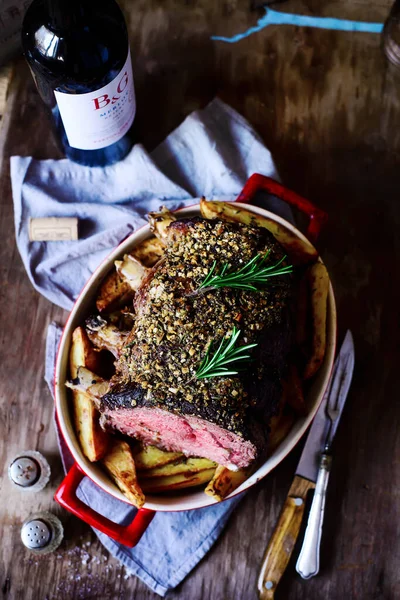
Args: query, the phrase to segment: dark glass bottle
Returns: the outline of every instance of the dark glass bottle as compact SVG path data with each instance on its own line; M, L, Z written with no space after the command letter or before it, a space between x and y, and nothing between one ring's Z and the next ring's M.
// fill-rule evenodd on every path
M93 166L104 166L122 159L129 151L133 143L132 128L136 108L127 28L120 9L114 0L33 0L24 18L22 33L23 49L39 92L52 114L56 129L67 157L81 164Z

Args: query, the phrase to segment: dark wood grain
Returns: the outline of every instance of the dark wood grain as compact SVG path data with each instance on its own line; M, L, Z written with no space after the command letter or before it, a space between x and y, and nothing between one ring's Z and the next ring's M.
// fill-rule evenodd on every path
M250 12L248 0L140 0L124 3L131 32L138 103L137 136L150 150L189 113L218 94L248 118L271 149L284 182L328 212L331 218L319 245L335 286L339 318L339 338L350 326L355 336L356 366L354 381L338 434L327 502L320 575L306 582L295 573L293 556L276 596L278 600L360 599L391 600L400 597L399 568L399 444L398 376L400 360L398 328L400 293L396 278L400 253L400 77L384 61L378 35L280 27L270 27L234 45L210 41L211 34L231 35L254 25L261 12ZM15 245L8 157L17 153L41 158L60 156L28 72L22 61L17 67L1 135L2 159L0 182L0 295L1 299L0 354L0 439L0 459L3 475L11 457L23 448L39 449L50 459L53 469L52 483L39 495L22 494L13 488L5 475L1 480L0 521L1 525L0 580L4 598L16 600L133 598L153 600L158 597L136 578L127 578L124 569L106 554L89 528L57 507L51 497L62 475L52 420L52 400L43 380L46 327L52 319L65 320L65 314L42 298L30 285ZM263 555L289 488L300 452L299 446L276 470L247 494L230 520L227 529L204 560L169 597L190 600L255 600L256 583ZM60 549L46 558L36 558L25 551L19 539L20 524L30 513L45 508L60 515L67 533ZM280 10L374 21L384 21L391 1L343 0L332 2L294 0L281 5Z

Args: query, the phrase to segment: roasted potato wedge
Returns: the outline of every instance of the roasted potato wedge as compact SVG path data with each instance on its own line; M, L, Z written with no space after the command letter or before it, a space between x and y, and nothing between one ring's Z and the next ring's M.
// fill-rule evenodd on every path
M110 474L119 488L124 494L137 508L141 508L145 501L145 497L137 479L135 463L130 447L128 443L114 438L108 451L102 459L102 463Z
M307 276L304 274L300 279L298 283L297 296L297 303L295 313L295 328L296 343L301 355L306 357L310 355L309 345L310 347L309 339L310 321L309 317L310 313L310 296Z
M95 351L83 327L77 327L72 334L72 340L69 359L70 373L72 378L77 377L78 368L82 366L93 372L97 372L100 367L100 360L99 353Z
M306 365L303 375L304 379L309 379L318 371L324 359L326 346L326 330L327 308L327 300L329 288L329 275L323 263L317 262L308 269L307 276L310 288L311 300L312 336L312 353Z
M179 460L180 458L184 458L183 454L179 452L168 452L151 445L143 447L142 445L137 445L137 447L133 449L133 455L138 472L161 467L175 461Z
M236 471L232 471L220 464L216 469L213 477L205 489L205 493L218 501L221 501L229 495L233 491L239 487L250 475L254 467L250 467L246 469L240 469Z
M316 261L318 256L317 252L310 242L300 239L282 224L263 216L255 214L245 209L241 208L239 203L230 203L219 201L208 201L202 197L200 204L200 208L202 216L208 219L218 218L233 222L238 222L250 226L252 225L265 228L269 230L285 249L291 261L295 264L306 264Z
M288 373L286 378L282 380L282 384L287 403L298 415L305 416L307 412L303 390L302 381L299 375L298 369L295 364L290 364L288 368Z
M131 288L135 291L139 288L142 281L146 275L150 271L144 265L135 258L129 254L125 254L122 261L117 260L114 262L117 272L124 280L128 282Z
M101 428L99 424L99 414L92 400L87 394L75 388L72 392L73 414L75 429L82 451L89 461L93 462L98 460L106 453L109 441L109 437ZM70 373L73 378L77 378L79 370L82 366L86 366L92 370L97 371L99 367L99 355L93 348L89 340L85 331L82 327L78 327L73 331L70 353Z
M99 312L110 312L128 304L133 300L135 292L127 280L119 273L115 270L112 270L104 279L100 286L96 300L96 307Z
M162 255L164 246L158 238L151 238L144 241L135 248L130 255L124 255L123 261L115 261L115 265L116 269L111 271L105 278L100 286L96 301L96 306L99 312L111 312L132 302L135 292L139 287L142 280L148 272L148 269L156 263Z
M190 473L196 473L208 469L214 469L218 466L216 463L205 458L188 458L184 457L176 462L166 464L143 471L141 471L139 476L147 479L152 478L177 475L183 473L187 474Z
M78 391L84 393L96 406L100 399L108 390L109 382L84 367L79 366L76 371L76 377L72 380L65 383L66 387L67 387L74 391Z
M285 407L281 414L271 419L270 428L270 433L268 441L268 453L270 456L286 437L290 431L294 423L295 419L295 414L293 410L289 407Z
M268 449L267 447L268 454L271 454L284 438L290 429L286 430L284 415L288 414L293 416L293 411L290 406L288 406L289 393L288 385L285 385L285 381L281 380L282 388L282 392L277 411L275 415L270 420L269 426ZM292 419L290 427L293 423Z
M176 217L164 206L162 206L160 212L149 212L149 219L150 229L161 242L165 241L167 237L167 229L171 222L176 221Z
M106 322L110 325L114 325L120 332L131 331L134 325L135 319L135 314L133 306L131 307L124 307L119 310L107 313L106 318L107 316Z
M156 237L152 237L138 244L135 249L131 251L131 256L133 257L147 268L153 267L164 254L165 247L163 243Z
M117 358L118 358L126 342L130 332L121 330L114 325L109 323L99 315L94 315L85 320L85 327L88 337L95 347L100 350L104 349L109 351Z
M153 493L168 492L196 486L203 485L209 481L213 476L216 468L211 468L195 473L187 472L169 476L152 478L140 478L140 485L145 493Z

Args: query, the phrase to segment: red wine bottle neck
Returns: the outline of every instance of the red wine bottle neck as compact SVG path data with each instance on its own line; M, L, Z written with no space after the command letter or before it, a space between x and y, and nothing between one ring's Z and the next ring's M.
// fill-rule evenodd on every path
M79 0L46 0L48 11L49 21L48 25L51 30L56 31L67 31L81 23L85 14L85 3Z

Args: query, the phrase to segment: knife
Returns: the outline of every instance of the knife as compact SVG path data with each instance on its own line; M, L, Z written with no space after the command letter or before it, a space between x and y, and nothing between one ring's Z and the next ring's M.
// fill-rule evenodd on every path
M347 331L339 354L336 359L329 385L311 427L290 489L276 526L265 553L258 582L259 600L273 600L277 586L287 566L298 536L304 514L308 492L315 489L314 496L302 549L296 567L303 578L309 578L319 571L319 553L326 492L331 464L331 447L350 386L354 367L354 344L351 332Z

